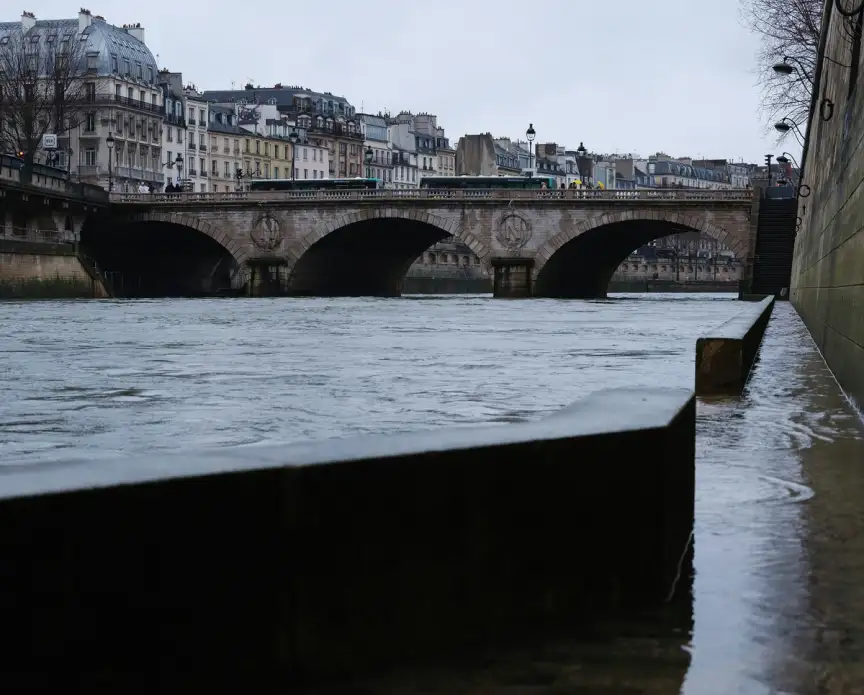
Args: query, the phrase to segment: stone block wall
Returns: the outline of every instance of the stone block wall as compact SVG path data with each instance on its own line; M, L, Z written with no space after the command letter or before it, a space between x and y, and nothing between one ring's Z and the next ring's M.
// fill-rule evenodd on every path
M861 185L864 174L864 81L860 72L861 60L852 68L854 42L855 27L828 2L830 14L826 24L827 40L825 55L833 58L823 62L818 98L810 123L802 193L798 210L800 226L795 243L790 298L841 385L860 405L864 403L864 190ZM823 102L823 98L831 99L833 107Z
M0 245L0 298L53 298L106 296L101 284L96 282L83 266L72 248L62 245L2 241Z

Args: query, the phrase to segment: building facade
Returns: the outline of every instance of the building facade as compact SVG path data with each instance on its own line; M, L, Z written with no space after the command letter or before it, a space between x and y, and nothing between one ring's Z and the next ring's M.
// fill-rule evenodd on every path
M413 115L408 112L401 112L396 117L387 117L388 127L388 139L391 150L391 160L393 164L393 178L394 188L401 189L418 188L423 173L420 169L417 150L417 139L414 132Z
M742 275L742 264L728 247L709 236L693 232L672 235L658 239L632 252L616 271L612 280L635 281L659 280L663 281L686 282L738 283Z
M181 185L182 170L185 165L186 151L186 115L185 98L183 90L182 73L177 73L162 69L159 73L158 83L162 93L163 105L161 141L162 149L161 170L165 184Z
M230 192L242 188L243 178L237 174L243 172L243 163L240 141L245 132L238 127L234 107L215 104L210 104L208 108L208 118L207 131L209 139L210 169L210 184L212 192Z
M187 118L186 120L187 128L184 183L189 190L206 193L209 189L210 159L208 134L207 133L209 104L193 84L184 87L184 94Z
M364 176L379 179L385 188L393 188L393 165L388 137L388 129L386 119L383 115L359 114L361 126L364 137ZM365 163L365 153L370 149L372 153L372 163Z
M345 98L336 96L328 92L320 93L300 87L277 84L272 88L255 87L248 83L243 90L218 90L204 92L205 98L220 104L233 103L244 109L250 109L256 106L275 107L276 112L305 133L309 146L327 149L323 164L327 165L326 178L362 176L363 148L363 137L355 109ZM308 176L312 178L312 171L320 172L320 167L307 168ZM303 166L295 166L302 174Z
M33 13L25 12L19 22L0 23L0 46L20 46L42 58L40 65L65 50L83 63L81 72L72 76L81 83L80 107L69 105L63 122L45 121L52 138L50 149L44 149L48 140L43 138L38 151L32 153L34 163L49 160L55 165L66 169L74 179L119 190L129 190L143 182L149 186L161 186L164 179L161 163L162 149L162 92L157 82L157 64L146 45L144 29L139 25L116 26L83 8L75 19L38 20Z

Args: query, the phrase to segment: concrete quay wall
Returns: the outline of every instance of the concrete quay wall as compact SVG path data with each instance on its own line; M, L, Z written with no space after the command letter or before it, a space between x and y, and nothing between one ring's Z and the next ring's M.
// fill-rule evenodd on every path
M844 390L861 406L864 402L864 221L864 147L864 69L864 52L852 52L849 21L838 12L833 3L826 3L827 13L823 23L826 59L822 61L814 86L817 95L811 113L803 162L804 171L798 207L799 230L796 237L791 282L790 299L804 321L820 351ZM858 65L849 67L855 57Z
M748 306L736 316L716 328L707 336L698 337L696 345L695 380L696 394L700 396L715 395L741 395L756 359L776 299L772 295Z
M318 682L404 660L504 640L533 628L576 625L594 616L665 601L689 580L694 506L695 402L691 391L618 390L594 394L557 416L530 423L267 447L157 455L118 461L80 460L39 468L5 462L0 497L0 544L8 560L0 564L0 607L10 639L4 651L4 683L10 691L48 692L58 677L88 692L225 692L283 692L290 682Z
M26 299L31 298L87 298L107 296L100 282L93 278L81 262L72 245L0 239L0 298Z

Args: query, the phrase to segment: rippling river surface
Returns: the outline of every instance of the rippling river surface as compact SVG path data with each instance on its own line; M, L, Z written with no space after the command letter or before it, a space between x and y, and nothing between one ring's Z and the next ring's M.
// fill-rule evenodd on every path
M621 386L692 386L695 337L745 308L724 295L621 295L610 301L495 301L486 297L408 297L400 299L197 300L0 303L0 461L33 464L74 456L114 456L158 448L217 447L536 419L599 389ZM864 447L861 422L838 389L791 306L778 303L767 332L759 364L743 399L699 403L695 561L692 613L613 626L593 640L564 641L487 659L479 666L395 674L369 686L369 693L691 693L864 693Z

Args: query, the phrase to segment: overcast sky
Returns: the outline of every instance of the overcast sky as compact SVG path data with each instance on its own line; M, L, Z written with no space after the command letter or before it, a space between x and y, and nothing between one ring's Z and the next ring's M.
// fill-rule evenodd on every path
M363 0L355 3L342 0L259 0L253 3L150 0L147 4L102 0L84 6L114 24L139 22L146 28L146 41L161 66L180 72L200 89L240 87L248 80L266 87L280 82L345 96L357 109L434 112L454 143L464 133L490 132L497 136L523 137L529 123L534 123L538 142L553 141L575 149L581 140L592 152L634 152L645 155L661 150L675 156L743 159L760 163L765 153L782 151L765 128L759 117L754 58L758 40L741 23L737 0L546 0L542 2L519 0ZM25 7L42 19L76 16L80 3L38 0ZM2 15L19 13L8 5Z

